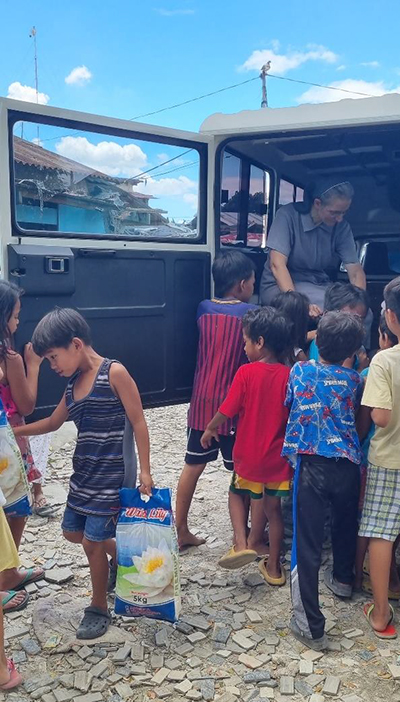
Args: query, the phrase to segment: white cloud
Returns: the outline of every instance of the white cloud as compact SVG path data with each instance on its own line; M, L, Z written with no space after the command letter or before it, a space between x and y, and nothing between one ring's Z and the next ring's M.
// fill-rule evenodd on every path
M344 71L346 69L346 65L342 64L343 65L339 65L336 69L339 73L339 71Z
M360 63L361 66L366 67L373 68L375 69L380 67L380 63L377 61L372 61L368 62L364 62Z
M194 15L196 10L192 9L180 9L170 10L163 8L154 8L155 12L156 12L162 16L169 17L181 15Z
M198 205L198 194L190 193L188 193L183 195L183 201L187 203L194 211L197 211Z
M133 186L133 191L146 192L159 197L183 197L183 199L189 195L194 195L198 189L198 183L183 175L176 178L164 178L154 179L150 177L138 185ZM190 197L186 202L193 202ZM196 201L197 203L197 195L195 195Z
M66 136L56 143L55 148L57 152L61 155L84 164L90 167L112 176L131 177L136 175L148 166L147 156L140 147L135 144L121 145L112 141L103 141L96 144L90 143L86 137L76 137Z
M43 142L39 139L41 138L36 137L32 139L32 143L33 143L38 146L43 147Z
M344 89L351 92L342 92L338 90L332 90L327 87L312 87L303 93L297 100L298 104L313 103L336 102L348 98L357 98L373 96L381 96L388 93L400 93L400 86L394 88L390 88L381 81L375 82L370 82L361 80L349 79L344 80L330 83L330 87L338 89ZM363 93L363 95L356 93Z
M50 99L48 95L44 93L40 92L39 91L37 96L35 88L25 85L23 85L19 82L14 82L9 85L7 97L18 100L46 105Z
M286 54L282 53L278 53L278 47L275 41L273 49L255 50L238 70L243 71L248 71L255 70L259 71L264 64L271 60L271 72L277 75L283 75L309 61L321 61L327 63L332 64L338 61L338 56L324 46L309 45L306 51L294 51L290 50Z
M91 80L92 76L91 71L84 65L76 67L65 77L65 83L71 85L75 85L82 86L87 84Z

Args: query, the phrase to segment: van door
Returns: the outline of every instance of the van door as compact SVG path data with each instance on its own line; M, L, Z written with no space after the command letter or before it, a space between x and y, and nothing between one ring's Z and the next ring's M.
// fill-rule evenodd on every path
M146 407L187 401L190 397L197 347L196 310L199 302L210 295L211 243L206 240L208 142L198 135L36 106L3 100L0 132L1 156L1 173L9 171L9 229L4 260L9 279L24 290L21 319L16 339L18 351L30 339L35 326L42 316L55 306L74 307L84 315L92 330L94 347L102 355L120 360L136 379ZM36 417L47 415L61 397L65 381L54 375L46 361L42 365ZM0 184L2 204L6 202L3 177ZM1 222L6 221L2 207Z

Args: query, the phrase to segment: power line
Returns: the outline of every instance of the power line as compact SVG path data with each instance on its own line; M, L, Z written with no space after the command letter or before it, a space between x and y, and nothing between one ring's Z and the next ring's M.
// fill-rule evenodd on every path
M374 95L355 91L335 86L329 86L312 82L296 79L291 78L283 76L279 76L274 74L268 73L268 77L270 77L281 80L285 80L291 82L327 89L361 96L366 97L377 97Z
M147 113L133 117L128 121L133 121L139 119L150 116L185 105L226 91L252 82L258 80L258 76L247 80L217 90L179 103Z
M142 177L142 176L147 174L171 162L176 160L181 157L193 151L193 149L189 149L183 152L182 152L174 157L162 162L159 164L149 169L134 176L128 178L127 180L130 180Z

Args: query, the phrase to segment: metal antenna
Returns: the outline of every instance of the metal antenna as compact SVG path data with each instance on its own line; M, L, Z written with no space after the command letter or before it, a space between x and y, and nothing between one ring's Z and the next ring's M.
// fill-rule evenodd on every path
M271 67L271 61L269 61L262 66L260 76L262 83L262 95L261 108L265 108L268 107L267 88L266 81L268 73Z
M30 37L33 38L34 46L34 56L35 78L36 102L39 105L39 96L38 75L38 71L37 48L37 31L34 25L31 30ZM38 146L40 141L39 136L39 125L37 128L37 136Z

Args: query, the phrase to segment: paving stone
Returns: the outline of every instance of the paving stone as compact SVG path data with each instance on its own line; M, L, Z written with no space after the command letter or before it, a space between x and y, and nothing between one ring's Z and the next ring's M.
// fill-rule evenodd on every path
M191 656L187 661L187 663L191 669L194 669L201 665L202 661L198 656Z
M192 683L188 680L183 680L183 681L174 686L174 690L178 692L178 693L185 694L192 688Z
M119 675L121 674L114 673L106 678L112 684L114 684L118 682L122 679L123 676Z
M334 696L337 695L341 684L340 678L333 676L328 675L325 682L322 692L326 695Z
M130 653L132 661L143 661L144 659L144 649L143 645L139 644L133 644L131 647L131 653ZM166 640L167 644L156 644L159 645L167 645L168 641L168 632L166 629L162 629L161 632L157 632L157 633L166 632L167 639ZM162 635L162 639L163 637L165 635ZM157 635L156 633L156 637L157 639Z
M91 672L93 677L100 677L109 671L109 663L107 659L104 659L91 668Z
M56 699L53 693L49 693L42 696L42 702L56 702Z
M161 685L167 677L171 671L167 668L163 667L155 673L155 674L151 680L152 684Z
M361 650L363 651L358 651L357 654L360 658L366 662L368 662L372 660L372 659L376 657L376 651Z
M175 649L175 653L176 653L181 656L185 656L193 651L193 646L189 643L185 643Z
M265 643L268 645L274 646L278 646L280 642L280 637L275 633L267 632L264 637Z
M112 656L112 659L114 663L118 663L123 662L128 658L131 652L131 647L130 645L126 645L116 651Z
M299 665L299 674L302 675L312 675L314 666L312 661L306 660L300 660Z
M91 691L94 692L103 692L108 688L108 684L106 680L95 679L92 684L91 687Z
M130 670L130 674L134 676L142 676L146 675L146 665L143 661L142 663L137 663L131 666ZM151 674L149 677L151 678Z
M271 680L270 672L265 670L258 670L253 672L247 673L243 676L243 682L247 684L252 683L259 683Z
M310 697L309 702L325 702L325 697L322 695L318 693L315 693Z
M263 620L261 616L258 611L252 610L246 610L245 613L248 619L251 623L262 623Z
M155 641L156 645L160 647L163 646L168 646L169 640L168 634L168 630L164 628L156 632L155 637Z
M172 658L171 659L167 659L165 662L165 667L169 668L171 670L178 669L181 665L181 661L175 658L176 659Z
M48 686L52 686L54 683L54 678L50 675L45 673L40 675L30 677L29 679L24 681L23 686L26 692L29 694L41 687Z
M92 653L92 649L85 645L86 646L81 647L77 652L78 656L84 660L89 657Z
M186 697L187 699L195 701L195 702L203 699L202 693L198 690L193 690L193 689L186 693Z
M69 702L74 699L76 695L76 691L72 689L72 690L65 689L61 688L59 688L55 690L54 689L53 693L56 699L56 702Z
M243 653L239 656L238 661L243 664L247 667L253 670L257 669L263 665L263 662L253 656L248 655L248 654Z
M21 646L28 655L36 655L40 653L41 652L41 648L37 642L37 641L31 638L25 638L20 641Z
M71 569L67 567L63 568L52 568L50 571L46 571L45 576L45 580L50 583L63 584L61 583L67 582L72 579L73 579L74 575Z
M26 653L23 651L13 651L12 657L15 664L18 665L26 662L27 658Z
M200 691L204 700L207 702L214 700L215 694L215 681L212 679L205 679L200 682Z
M355 643L354 641L350 640L347 638L343 638L340 640L340 644L342 648L346 650L350 650L354 647Z
M47 686L39 688L32 693L31 692L31 697L34 701L35 700L39 699L45 695L51 693L51 688L50 686Z
M132 697L133 692L132 687L128 684L124 682L120 682L115 685L115 689L118 695L124 700Z
M348 638L358 638L364 636L364 634L363 630L359 629L351 629L343 631L343 635Z
M201 631L206 632L211 628L212 624L205 618L201 616L196 615L192 616L188 616L182 617L183 621L190 626L196 629L200 629Z
M259 587L257 586L265 585L265 581L259 573L253 572L255 573L251 573L245 577L243 581L245 585L253 588L254 587Z
M170 680L177 682L181 682L186 676L186 671L184 670L170 670L167 677L169 681Z
M186 635L188 635L192 633L194 628L185 622L180 620L179 621L175 623L175 629L180 632Z
M214 626L213 632L211 637L214 642L220 643L225 645L228 640L232 630L231 626L229 626L223 623L216 622Z
M309 649L301 653L301 657L305 660L308 660L314 662L321 659L324 655L324 653L322 652L313 651L312 649Z
M340 652L342 648L342 645L340 641L337 641L330 639L328 642L327 650L331 652Z
M229 658L233 653L232 651L225 649L221 649L216 652L216 655L225 659Z
M158 669L164 666L164 654L152 653L150 657L150 665L153 670Z
M187 637L189 641L193 644L203 640L206 639L206 635L203 633L199 632L195 632L193 633L188 635Z
M293 695L295 691L294 684L294 679L293 677L284 675L280 679L280 694L283 695Z
M92 672L81 670L75 673L73 686L82 692L87 692L91 684L93 676Z
M274 699L275 695L274 690L271 688L264 687L266 688L262 688L259 692L259 695L260 699Z
M352 694L348 695L341 697L341 702L363 702L362 699L362 698L355 694Z
M389 665L388 667L391 674L394 680L396 680L400 679L400 666L398 665Z
M240 647L246 651L248 651L254 648L255 648L255 642L252 641L247 637L240 633L236 633L232 635L232 641Z
M303 697L307 697L308 698L312 693L313 695L313 688L303 680L295 680L295 691L302 695Z

